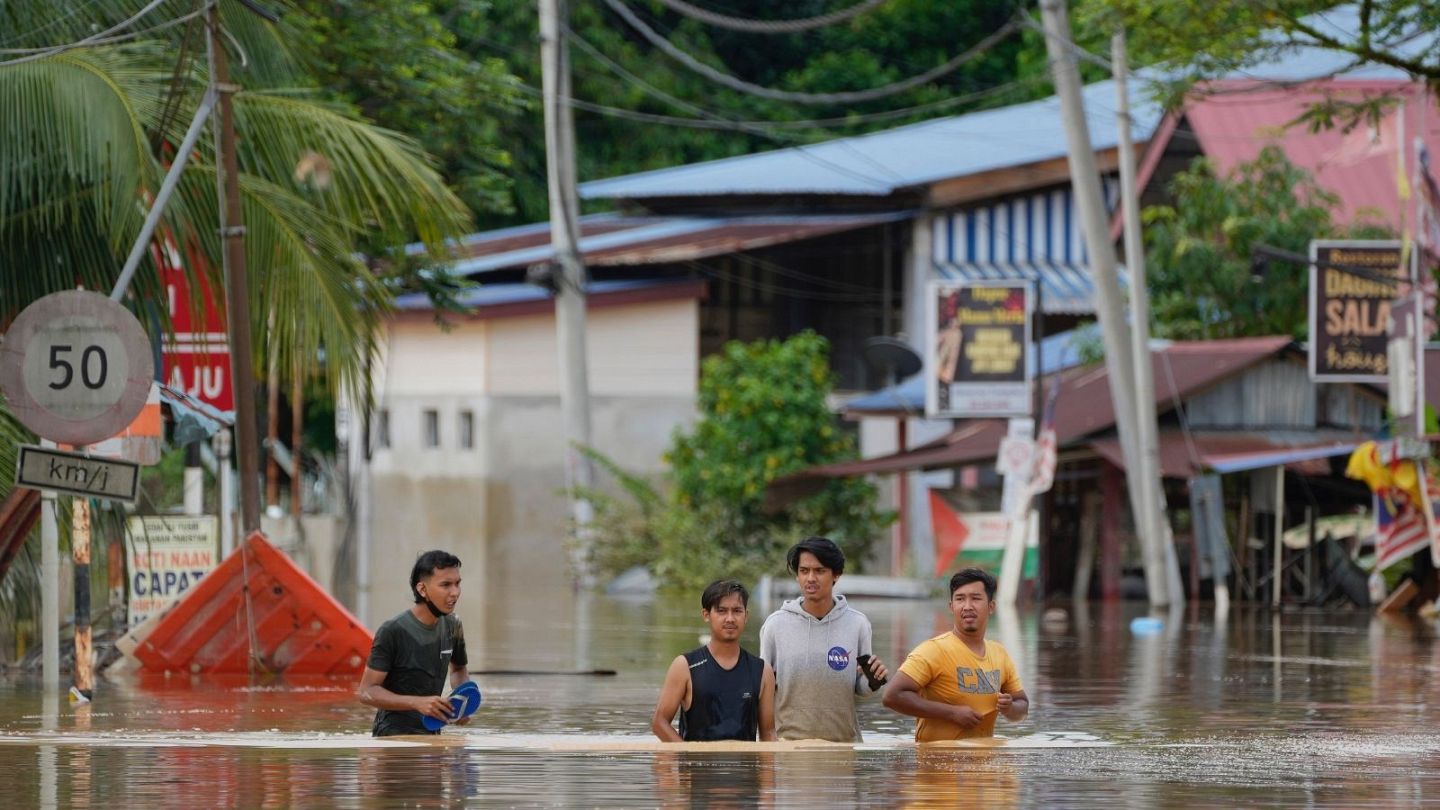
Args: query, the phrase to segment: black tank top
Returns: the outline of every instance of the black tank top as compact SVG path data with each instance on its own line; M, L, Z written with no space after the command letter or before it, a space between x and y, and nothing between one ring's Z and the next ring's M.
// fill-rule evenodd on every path
M705 645L684 655L690 668L691 686L691 707L681 712L679 732L685 741L741 740L752 741L757 740L758 706L764 666L763 661L742 649L736 665L727 671L717 663Z

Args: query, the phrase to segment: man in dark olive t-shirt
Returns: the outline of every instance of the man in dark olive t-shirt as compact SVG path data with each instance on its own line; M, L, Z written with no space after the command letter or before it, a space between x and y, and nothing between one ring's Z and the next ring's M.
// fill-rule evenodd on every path
M434 733L423 727L422 715L451 722L451 704L442 697L448 675L452 688L468 680L468 661L461 622L452 615L460 594L459 559L445 551L429 551L419 556L412 570L410 582L415 605L379 627L358 692L360 701L377 709L372 731L375 736ZM453 720L463 725L468 718Z

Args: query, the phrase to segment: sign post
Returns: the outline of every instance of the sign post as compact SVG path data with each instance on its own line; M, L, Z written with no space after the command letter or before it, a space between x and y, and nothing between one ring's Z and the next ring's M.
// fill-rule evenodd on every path
M50 294L27 306L12 323L0 348L0 388L14 417L44 439L80 447L109 438L131 424L146 404L155 373L148 338L136 318L123 306L96 292L77 290ZM134 500L139 466L35 447L21 448L16 475L16 484L92 497ZM89 504L87 500L77 504L71 541L76 565L76 659L74 697L87 702L90 698L91 652L89 618ZM53 497L47 497L42 523L43 594L58 594L58 538ZM58 637L50 632L59 615L52 598L45 606L43 668L46 692L58 686Z

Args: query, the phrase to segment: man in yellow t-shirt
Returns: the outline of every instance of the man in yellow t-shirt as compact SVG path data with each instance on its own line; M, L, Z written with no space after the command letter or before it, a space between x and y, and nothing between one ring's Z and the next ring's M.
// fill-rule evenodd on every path
M993 615L996 579L983 569L967 568L951 577L949 606L955 621L951 631L921 643L911 652L885 691L884 703L889 709L918 718L916 733L917 743L993 736L997 713L1013 722L1025 719L1030 704L1011 658L1001 644L984 638L989 618Z

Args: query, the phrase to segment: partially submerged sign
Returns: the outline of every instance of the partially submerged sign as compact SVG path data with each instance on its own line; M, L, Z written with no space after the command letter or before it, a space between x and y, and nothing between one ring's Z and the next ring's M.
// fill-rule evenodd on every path
M16 419L42 437L63 444L84 445L110 438L131 423L145 405L153 379L154 365L148 338L136 318L123 306L96 292L74 290L50 294L27 306L13 322L0 347L0 386Z
M926 366L926 414L933 418L962 418L980 416L1015 416L1031 414L1033 402L1029 358L1034 300L1030 282L998 282L980 284L931 284L927 307L928 331Z
M218 562L218 521L214 515L196 516L145 516L129 518L127 537L128 568L130 575L129 623L132 628L165 609L215 568Z
M15 485L35 489L56 491L81 496L133 503L138 498L139 465L130 461L96 458L79 453L68 452L28 445L20 445Z
M1309 359L1311 375L1316 382L1337 382L1384 383L1387 378L1387 324L1393 300L1397 297L1397 284L1357 275L1326 264L1362 268L1371 274L1402 281L1409 275L1402 269L1403 253L1401 242L1385 240L1312 240L1310 247L1310 266Z

